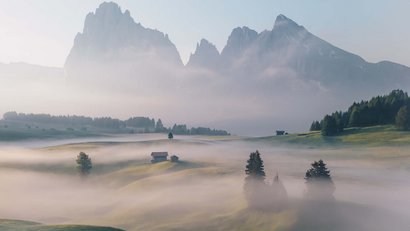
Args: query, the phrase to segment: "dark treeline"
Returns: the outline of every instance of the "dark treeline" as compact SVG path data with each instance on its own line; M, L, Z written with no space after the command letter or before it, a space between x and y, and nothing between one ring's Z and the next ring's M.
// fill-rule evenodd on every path
M171 128L166 128L160 118L155 123L155 119L147 117L132 117L126 120L121 120L109 117L99 117L95 118L83 116L69 115L61 115L57 116L48 114L29 114L13 112L6 112L3 116L3 121L15 121L27 123L35 123L54 124L73 127L76 126L83 128L92 127L106 129L120 130L121 129L131 129L132 132L138 132L138 129L143 132L149 133L150 132L155 132L166 133L170 132L181 135L230 135L229 133L223 130L218 130L202 127L192 128L188 129L186 125L180 125L176 124Z
M210 135L208 134L217 135L222 135L220 136L230 135L227 131L223 130L219 130L202 127L193 127L189 129L188 129L186 125L182 125L174 124L174 126L170 129L167 131L174 133L172 134L187 135Z
M339 111L326 116L320 121L314 121L309 129L312 131L320 131L326 136L335 135L343 131L344 128L353 127L363 127L379 125L396 124L397 127L402 130L408 130L407 122L410 118L404 112L410 104L410 100L407 93L401 90L394 90L388 95L374 97L368 101L362 101L358 103L353 103L346 112ZM402 111L398 117L399 109Z

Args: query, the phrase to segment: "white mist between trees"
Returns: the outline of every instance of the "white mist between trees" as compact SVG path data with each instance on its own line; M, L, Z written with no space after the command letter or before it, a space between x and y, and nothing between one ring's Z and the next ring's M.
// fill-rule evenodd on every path
M262 214L281 214L294 222L286 223L288 228L295 227L305 220L318 219L303 212L311 207L302 203L307 187L304 179L306 172L313 160L325 159L332 174L336 189L334 194L339 210L315 210L331 212L333 217L341 217L344 224L359 222L372 228L359 230L381 230L395 221L398 227L407 225L396 221L401 217L409 215L410 202L407 195L410 191L406 168L403 161L409 156L403 148L329 149L304 149L284 147L276 147L266 142L248 141L220 141L213 138L199 137L169 140L165 137L158 139L149 139L136 142L93 142L47 147L47 144L38 144L46 148L27 149L16 146L4 146L0 152L0 181L2 185L0 193L1 202L0 217L31 220L49 223L72 223L106 225L132 230L158 230L171 229L190 230L200 227L213 227L218 224L214 217L227 217L223 224L244 225L234 217L248 217L261 212L248 210L244 194L245 165L250 153L258 149L263 156L265 170L269 181L279 172L279 177L288 195L287 208L274 211L262 211ZM78 173L75 160L80 151L87 153L92 159L93 168L86 179L82 180ZM180 164L166 163L150 164L150 152L164 150L177 155L183 160ZM386 153L398 153L396 158L385 158ZM282 219L272 218L266 220L275 223L281 223ZM320 208L329 208L321 203L313 205ZM340 210L344 216L333 213ZM37 208L30 211L26 208Z

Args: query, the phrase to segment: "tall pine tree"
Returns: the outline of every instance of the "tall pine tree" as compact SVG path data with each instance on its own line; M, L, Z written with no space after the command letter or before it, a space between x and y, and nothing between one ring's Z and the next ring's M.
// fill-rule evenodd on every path
M400 108L397 114L395 119L395 123L396 127L400 130L406 131L410 130L410 109L406 106L404 106Z
M332 116L328 115L326 115L322 121L321 126L321 134L324 136L332 136L337 134L337 123L336 119Z
M310 131L319 131L321 130L321 126L319 121L313 121L310 128Z
M318 161L314 161L311 165L312 167L306 172L305 177L306 182L308 190L307 195L314 198L323 199L333 198L333 193L335 189L330 173L322 159Z
M247 162L245 171L246 175L244 186L244 194L250 208L261 209L266 207L266 191L267 187L265 183L265 173L264 168L263 161L258 151L251 153Z
M247 178L251 178L257 180L264 180L266 175L264 169L263 161L258 150L255 151L257 152L252 152L250 155L249 159L247 162L246 168L245 172L247 176Z
M91 159L88 155L81 151L77 157L76 161L77 165L77 168L79 172L82 176L87 176L90 172L92 168L92 163Z

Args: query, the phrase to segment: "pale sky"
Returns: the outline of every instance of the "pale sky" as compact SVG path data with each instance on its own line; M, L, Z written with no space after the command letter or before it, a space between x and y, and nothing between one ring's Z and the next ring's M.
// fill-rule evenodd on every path
M383 60L389 60L410 66L410 32L408 24L410 23L410 0L400 0L379 1L371 0L266 0L179 0L116 0L123 10L128 9L135 21L146 27L160 30L168 35L179 51L184 62L189 58L190 53L194 51L196 44L201 38L205 38L215 44L219 50L223 48L232 29L238 26L247 26L259 32L263 30L272 28L275 19L278 14L283 14L304 26L312 33L343 49L359 55L371 62L377 62ZM102 1L98 0L0 0L0 62L4 63L15 62L24 62L49 66L62 67L71 47L76 33L82 31L84 20L87 13L95 10Z

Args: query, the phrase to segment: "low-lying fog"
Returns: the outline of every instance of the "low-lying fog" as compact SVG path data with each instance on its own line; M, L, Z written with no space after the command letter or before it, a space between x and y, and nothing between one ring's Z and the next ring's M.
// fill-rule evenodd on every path
M21 145L17 143L3 145L0 152L0 218L29 220L47 223L75 223L113 226L130 230L200 230L200 226L222 229L227 226L229 222L240 222L233 217L241 216L246 220L251 213L240 213L246 211L246 202L243 197L244 169L250 153L259 149L264 161L267 180L272 180L276 172L285 186L291 201L297 202L303 201L305 188L304 174L314 160L323 159L330 170L336 187L335 196L337 203L345 205L342 210L343 222L358 224L361 230L384 230L394 224L394 230L404 230L410 225L403 221L410 217L410 184L408 160L410 156L405 147L317 149L277 146L270 142L235 138L228 140L205 137L182 137L170 141L159 135L141 135L118 138L113 140L98 140L94 142L71 144L44 143L33 143ZM268 222L280 223L276 230L298 230L298 217L295 208L289 207L289 213L285 212L276 220ZM77 173L75 160L79 151L84 151L92 158L93 168L90 175L84 180ZM179 156L182 162L178 164L166 163L150 164L150 154L154 151L166 151Z

